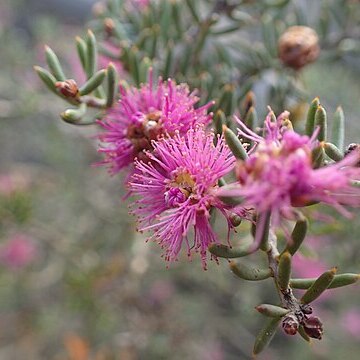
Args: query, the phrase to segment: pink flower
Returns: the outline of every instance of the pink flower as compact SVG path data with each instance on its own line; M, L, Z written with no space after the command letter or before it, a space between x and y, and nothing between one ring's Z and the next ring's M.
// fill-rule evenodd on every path
M209 223L211 208L217 208L227 217L225 204L214 196L212 190L217 187L218 180L233 169L235 159L224 142L223 138L219 138L215 146L213 133L206 134L202 126L195 129L190 129L184 137L177 133L173 138L167 137L152 143L154 150L153 154L148 154L152 162L136 161L137 172L133 175L133 179L130 183L130 188L133 194L141 198L134 203L134 213L138 218L141 231L152 230L154 235L150 237L157 241L165 250L165 260L170 261L176 260L184 242L186 244L189 257L193 251L200 253L204 269L206 267L207 249L209 244L218 240ZM194 231L194 236L192 244L188 237L191 227Z
M213 104L210 103L197 109L193 107L200 99L195 96L195 92L190 93L188 86L184 84L177 85L171 79L164 83L160 78L157 85L153 85L151 70L149 76L149 83L138 88L125 89L121 87L121 100L108 114L104 121L98 122L106 131L98 136L102 143L98 150L106 155L102 164L109 164L111 173L115 173L132 164L135 158L146 160L145 150L150 152L153 148L152 141L160 138L165 134L171 136L177 131L182 135L197 124L208 124L212 116L207 114L207 109Z
M220 195L241 197L243 201L241 206L248 207L253 207L259 212L271 212L273 224L280 225L282 215L293 219L294 207L304 206L314 202L323 202L333 207L346 216L350 215L343 205L360 206L360 188L352 186L351 181L360 179L360 168L355 165L359 162L360 153L356 151L345 157L342 161L317 169L313 169L312 164L311 151L317 144L314 140L316 134L311 138L298 134L286 126L286 118L289 113L282 113L276 121L271 120L274 114L270 113L265 121L265 138L261 137L251 131L239 120L240 134L256 143L255 147L249 151L249 158L245 161L238 161L236 168L237 182L224 187L219 191Z
M37 251L35 246L32 240L27 235L19 234L15 234L8 240L6 244L2 245L0 249L0 261L8 267L13 269L25 267L26 266L33 261L36 256Z

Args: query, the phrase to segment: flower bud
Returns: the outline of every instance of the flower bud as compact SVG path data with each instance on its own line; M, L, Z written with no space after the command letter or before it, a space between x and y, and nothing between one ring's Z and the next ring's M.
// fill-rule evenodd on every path
M299 322L295 314L288 314L290 315L285 316L282 322L282 326L284 331L287 335L294 335L297 333L299 326Z
M318 317L312 316L309 317L309 318L305 320L303 324L302 324L306 333L309 337L321 340L323 332L323 326L321 321Z
M79 95L79 90L76 82L72 79L68 79L68 80L62 81L58 81L55 85L59 92L66 97L73 98L77 98Z
M301 304L300 307L303 313L307 315L312 314L313 310L313 309L310 305L306 304Z
M320 50L318 42L318 36L314 30L305 26L292 26L285 31L280 38L278 44L279 57L285 65L297 70L316 60L319 54Z
M105 18L104 21L104 29L107 35L110 36L112 35L115 28L115 24L113 19L109 18Z

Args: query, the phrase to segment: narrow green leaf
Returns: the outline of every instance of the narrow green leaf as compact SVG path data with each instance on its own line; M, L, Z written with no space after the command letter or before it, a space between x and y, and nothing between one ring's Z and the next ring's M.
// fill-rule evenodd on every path
M225 115L222 110L218 110L215 114L213 120L214 125L216 134L217 134L221 135L223 131L223 124L224 126L226 122L226 118Z
M256 223L256 229L255 238L256 240L258 236L257 232L261 229L260 223L264 223L262 227L262 231L259 248L264 251L268 251L269 249L269 239L270 221L271 215L270 211L267 212L258 214L257 216Z
M140 66L138 56L138 49L134 47L132 47L129 54L130 70L130 72L133 78L135 83L137 86L140 85Z
M262 304L257 306L256 305L255 309L262 314L266 316L271 317L277 318L282 317L285 315L290 312L290 310L277 306L269 304Z
M278 267L278 274L277 281L279 286L281 290L285 290L288 288L291 275L291 259L292 261L291 254L287 251L286 251L280 255Z
M151 60L147 57L144 57L140 63L140 69L139 67L140 75L140 80L139 78L140 83L144 83L149 80L148 79L149 69L151 68L152 64Z
M331 142L342 152L344 148L345 126L345 122L344 113L342 107L339 106L336 111L333 118Z
M107 68L107 88L106 105L107 107L111 107L114 103L116 99L118 90L118 75L115 67L113 63L110 63Z
M88 79L94 75L97 69L97 44L95 36L91 30L88 30L86 41L87 48L86 67L86 72Z
M240 246L236 248L231 248L228 246L221 244L211 243L208 248L211 253L218 257L227 258L236 258L245 256L250 254L256 250L255 248L254 250L252 244L248 244Z
M167 79L171 76L171 72L173 65L173 57L174 53L173 48L173 43L171 42L169 42L167 46L167 51L164 69L163 74L164 78Z
M50 90L56 94L59 95L59 94L55 85L55 84L57 81L57 80L50 72L43 68L39 66L34 66L34 69L40 78L43 82L48 88Z
M83 69L84 69L85 73L87 68L87 62L86 64L87 58L87 49L85 41L79 37L76 37L76 43L78 55Z
M317 137L320 142L322 141L326 141L327 139L327 117L325 109L320 105L319 105L316 111L315 116L315 128L319 126L319 132Z
M325 143L324 144L324 149L326 154L333 160L337 162L342 160L344 156L342 152L333 144L328 142L327 142Z
M250 267L244 264L240 263L236 263L233 261L231 261L229 266L230 266L231 271L237 276L242 279L250 281L254 281L263 280L268 278L272 276L272 272L270 268L264 269L260 269L252 267Z
M286 251L287 251L292 255L294 255L301 245L306 236L306 235L308 228L308 221L304 216L304 218L297 221L291 235L291 242L287 244Z
M302 304L308 304L317 299L329 286L333 280L337 270L336 268L332 268L332 269L324 273L318 278L316 280L309 288L305 293L300 300Z
M171 16L171 8L170 1L162 1L160 4L160 13L161 15L160 20L160 24L161 28L165 31L161 31L161 35L163 38L164 42L166 42L169 36L169 32L168 30L170 26Z
M85 82L85 84L80 87L79 90L81 96L89 94L97 88L98 88L105 78L107 70L103 69L95 73L90 79Z
M82 103L77 109L68 109L62 113L60 115L63 120L68 123L75 124L81 121L82 117L86 114L86 110L87 108L86 104Z
M257 125L258 119L257 113L254 107L252 105L248 111L245 118L245 123L247 126L249 128L253 130L255 129Z
M51 72L58 81L65 81L66 77L62 69L61 65L57 56L53 50L49 47L45 45L45 50L46 60L48 65Z
M239 139L232 130L230 130L225 124L223 127L224 137L225 135L225 140L230 149L236 158L242 160L246 160L248 157L247 153Z
M328 287L328 289L332 289L336 288L350 285L355 283L360 279L360 275L358 274L349 273L345 273L343 274L335 275L334 278ZM314 284L317 279L315 278L310 278L306 279L291 279L290 281L290 285L292 288L299 289L304 289L304 290L308 289Z
M276 331L281 321L281 317L277 317L279 318L271 318L265 325L261 330L256 338L253 350L253 355L256 355L262 352L270 343L275 334Z
M312 135L314 131L315 119L315 115L316 111L320 104L319 98L316 97L312 102L309 108L307 116L306 125L306 130L305 128L306 135L311 136L313 136Z
M221 109L228 117L228 115L232 115L233 113L234 102L235 88L233 84L225 84L221 92L221 94L220 98L218 102L218 109Z

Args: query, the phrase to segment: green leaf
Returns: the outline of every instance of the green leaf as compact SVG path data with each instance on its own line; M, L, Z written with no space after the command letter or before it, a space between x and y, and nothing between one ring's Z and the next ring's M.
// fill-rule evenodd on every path
M242 279L250 281L257 281L266 279L272 276L272 272L269 268L265 269L261 269L247 266L247 265L240 263L236 263L233 261L231 261L229 266L230 266L231 271L237 276Z
M256 338L253 350L253 355L256 355L262 352L270 343L275 334L276 331L281 321L281 317L277 317L279 318L271 318L265 325L261 330Z
M269 304L263 304L256 306L255 309L262 314L269 317L277 318L282 317L288 313L290 312L290 310L277 306Z
M319 98L316 97L312 102L309 108L307 116L305 131L307 135L311 137L314 131L315 119L315 115L316 111L320 104Z
M258 120L257 113L254 107L252 106L251 106L246 115L245 119L245 123L247 126L249 128L253 130L256 128Z
M45 50L46 60L48 65L51 72L58 81L65 81L66 77L63 71L60 63L58 58L55 53L50 47L46 46L45 45Z
M173 55L174 57L173 43L171 42L169 42L167 46L167 52L166 56L164 69L163 74L164 78L167 79L170 77L173 66Z
M318 127L319 127L319 132L317 137L320 142L322 141L326 141L327 137L327 117L325 109L320 105L319 105L316 111L315 116L315 128Z
M344 157L343 153L333 144L328 142L327 142L325 143L324 144L324 149L326 154L333 160L337 162L342 160Z
M86 64L87 58L87 47L85 41L79 37L76 37L76 43L78 55L82 66L86 73L87 66L87 62Z
M286 251L287 251L292 255L294 255L301 245L306 236L306 235L308 228L308 221L305 217L297 221L291 235L291 242L287 244Z
M331 142L342 152L344 147L345 127L345 122L344 113L342 107L339 106L336 111L334 115L332 127L332 133Z
M43 82L48 88L50 90L56 94L59 95L59 94L55 85L57 81L57 80L50 72L43 68L39 66L34 66L34 69L40 78Z
M217 110L213 118L213 121L215 129L216 134L217 134L221 135L223 131L223 124L224 126L226 122L226 118L225 115L222 110Z
M82 118L86 113L87 106L85 106L87 105L83 103L76 109L68 109L62 113L60 115L63 120L68 123L72 124L76 124L80 122Z
M138 55L138 49L134 47L133 46L130 50L129 54L130 72L133 78L136 85L139 86L140 84L140 65Z
M208 248L211 253L218 257L227 258L236 258L246 256L250 254L256 250L255 248L254 250L252 244L248 244L240 246L236 248L231 248L228 246L221 244L211 243Z
M224 124L223 129L223 130L226 142L233 154L236 158L242 160L246 160L248 157L247 153L239 139L232 130L231 130L225 125Z
M291 275L291 262L292 258L290 252L286 251L280 255L278 267L278 272L277 281L279 286L281 290L285 290L288 288Z
M88 79L92 77L95 73L97 69L97 44L96 39L92 31L88 30L87 34L86 43L87 52L86 61L86 72Z
M115 67L113 63L110 63L107 68L107 88L106 105L107 107L111 107L114 103L116 99L118 90L118 75Z
M151 68L152 64L150 58L146 57L144 57L140 63L140 69L139 67L140 75L140 80L139 78L140 83L145 83L148 79L149 69Z
M228 115L232 115L233 111L234 102L235 88L233 84L225 84L221 91L221 95L219 100L218 103L218 109L221 109L228 117Z
M171 18L171 6L170 1L162 1L160 4L160 15L161 13L160 22L159 20L160 24L162 30L161 33L162 36L164 41L166 42L169 36L169 30Z
M85 84L80 87L79 90L81 96L86 95L90 93L100 86L103 81L105 78L107 71L103 69L95 73L90 79L85 82Z
M332 289L336 288L350 285L355 283L359 280L360 276L359 274L348 273L344 273L344 274L335 275L333 279L328 287L328 289ZM311 278L307 279L291 279L290 281L290 285L292 288L299 289L308 289L314 284L317 279L315 278Z
M259 248L264 251L268 251L269 249L269 244L268 242L270 226L270 222L271 214L269 210L268 212L257 214L256 224L255 239L259 238L257 232L261 230L260 229L259 223L264 223L262 227L262 234L260 234L261 238L260 240L260 244Z
M336 268L332 268L331 270L327 271L324 273L318 278L316 280L309 288L305 293L300 300L302 304L308 304L317 299L329 286L333 280L337 270Z

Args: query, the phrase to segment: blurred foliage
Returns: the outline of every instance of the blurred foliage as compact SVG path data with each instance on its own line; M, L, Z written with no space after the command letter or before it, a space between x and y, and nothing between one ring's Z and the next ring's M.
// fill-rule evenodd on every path
M89 166L98 160L90 139L97 129L77 129L61 122L55 115L63 106L44 90L31 68L42 56L37 44L54 43L59 56L68 63L67 69L72 69L73 49L68 39L81 30L60 23L53 18L34 15L29 19L31 36L19 25L14 1L10 6L0 5L0 14L7 14L5 19L1 18L0 35L1 60L0 77L0 174L25 180L26 186L14 182L17 191L0 196L0 242L4 243L13 231L25 232L37 242L39 253L35 262L15 271L2 265L0 269L0 352L0 359L97 359L150 359L185 359L218 360L249 359L254 338L261 325L262 318L253 308L255 302L274 302L271 280L265 280L262 286L253 286L229 275L227 263L211 264L205 273L197 261L188 263L185 258L166 270L156 245L144 243L143 237L133 239L134 221L127 214L122 191L122 179L108 177L104 170ZM310 347L297 338L284 340L280 331L263 359L357 359L360 350L358 334L350 333L346 313L359 304L359 284L341 291L332 289L330 297L315 305L327 325L324 339ZM304 69L301 76L311 96L320 96L333 113L339 102L344 106L350 130L347 134L348 141L357 141L359 134L358 115L360 111L357 63L347 56L319 62ZM358 245L359 223L349 220L341 221L328 212L328 221L319 225L311 224L311 233L324 237L319 244L317 239L309 239L307 252L328 267L337 265L343 273L359 266L360 249ZM333 36L341 36L342 27L332 29ZM234 243L244 230L240 227L239 234L234 236ZM311 22L310 11L303 16ZM283 10L273 7L273 14ZM333 239L334 222L337 230ZM264 90L256 88L258 95Z

